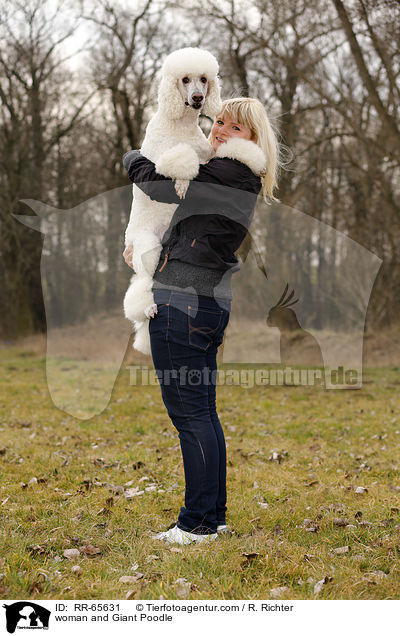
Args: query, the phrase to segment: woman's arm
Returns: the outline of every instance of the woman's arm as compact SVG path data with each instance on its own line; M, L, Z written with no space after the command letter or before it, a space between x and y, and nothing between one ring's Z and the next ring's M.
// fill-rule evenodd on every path
M188 203L190 198L194 196L198 202L199 194L199 187L191 184L205 183L224 186L257 193L259 188L259 181L244 164L234 159L224 158L213 158L206 164L200 164L198 175L191 181L184 201ZM177 196L174 185L174 181L170 178L157 173L153 162L142 156L140 152L135 150L124 154L123 163L131 180L153 200L169 203L182 203L181 199ZM202 197L206 194L202 188Z
M152 199L158 201L169 203L180 203L180 200L176 193L172 179L162 176L155 171L155 164L146 158L137 150L131 150L123 156L123 164L128 173L130 180L134 183Z

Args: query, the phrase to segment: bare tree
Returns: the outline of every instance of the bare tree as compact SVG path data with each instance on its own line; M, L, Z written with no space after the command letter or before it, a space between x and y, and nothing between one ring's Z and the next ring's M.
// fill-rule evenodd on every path
M18 200L25 197L43 200L49 194L51 178L51 156L60 139L68 135L76 124L86 116L85 109L93 94L82 96L77 103L70 103L60 112L60 105L68 83L61 71L69 56L61 56L60 47L77 29L77 20L72 18L68 27L61 26L59 13L65 3L61 1L52 8L46 0L31 0L27 3L18 1L3 3L0 26L0 67L1 71L0 96L2 106L0 130L2 151L1 204L1 237L2 282L0 286L5 304L9 309L5 315L4 328L9 332L45 327L39 271L41 248L41 236L22 227L10 215L11 211L16 212Z

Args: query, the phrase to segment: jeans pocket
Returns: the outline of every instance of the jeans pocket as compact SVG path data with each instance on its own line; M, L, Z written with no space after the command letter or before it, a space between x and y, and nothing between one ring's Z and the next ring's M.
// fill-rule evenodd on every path
M224 313L224 309L218 310L213 310L202 308L195 309L188 305L188 322L189 344L194 347L206 351L215 339L215 335L220 327Z

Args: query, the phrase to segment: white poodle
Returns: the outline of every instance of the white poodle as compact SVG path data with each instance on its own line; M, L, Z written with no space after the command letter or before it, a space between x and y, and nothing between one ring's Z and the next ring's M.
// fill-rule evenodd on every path
M200 163L206 163L213 154L212 148L198 124L200 112L214 118L221 109L221 104L217 61L213 55L199 48L183 48L173 52L165 59L162 69L162 77L158 94L158 110L149 122L141 149L143 155L155 163L157 172L175 180L175 189L180 198L184 197L190 180L197 175ZM157 266L162 248L161 238L169 226L177 205L157 202L152 200L134 185L133 190L133 200L130 219L125 235L125 246L133 246L133 275L124 299L124 312L126 317L133 322L136 334L133 347L145 354L150 354L149 318L153 316L156 308L152 291L153 275Z

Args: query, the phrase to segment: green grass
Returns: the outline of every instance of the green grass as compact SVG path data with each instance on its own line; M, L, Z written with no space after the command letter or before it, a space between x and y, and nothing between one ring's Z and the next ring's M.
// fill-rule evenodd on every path
M193 584L188 599L270 599L270 588L288 587L282 598L314 599L314 584L326 576L332 577L317 596L323 599L399 599L400 505L399 444L400 438L398 369L383 368L363 370L368 381L361 390L324 390L320 388L263 386L246 389L235 386L218 386L218 411L227 437L228 467L228 522L236 534L220 538L210 546L170 546L151 540L150 532L165 529L175 521L184 499L184 477L178 436L167 415L158 386L129 386L129 370L123 365L108 406L102 414L84 422L54 407L46 385L45 360L19 348L1 351L0 428L0 596L4 598L79 599L124 599L129 590L131 599L178 599L174 581L183 577ZM148 492L127 501L120 488L132 480L132 487L155 483L163 492ZM143 575L136 583L124 584L118 580L139 570ZM74 562L62 556L67 548L79 548L81 556ZM302 523L308 517L318 525L318 532L307 532ZM101 550L93 556L84 554L83 545L93 545ZM334 526L335 517L347 517L349 527ZM282 453L281 463L270 459L274 449ZM349 545L349 553L335 554L332 549ZM81 565L81 577L72 572L73 565ZM355 493L357 485L369 490L360 496ZM35 476L39 483L27 483Z

